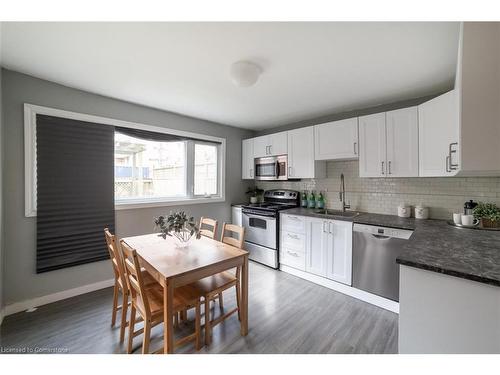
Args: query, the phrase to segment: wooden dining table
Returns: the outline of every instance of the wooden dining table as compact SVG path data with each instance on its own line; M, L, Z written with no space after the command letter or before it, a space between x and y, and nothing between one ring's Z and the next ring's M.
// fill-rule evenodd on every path
M158 233L122 238L128 245L135 249L142 265L163 288L164 304L164 353L173 353L174 348L173 319L174 314L173 305L173 297L174 289L212 275L241 266L240 321L240 334L245 337L248 333L248 252L235 247L203 236L199 239L192 239L187 247L183 248L178 247L176 240L169 236L164 240Z

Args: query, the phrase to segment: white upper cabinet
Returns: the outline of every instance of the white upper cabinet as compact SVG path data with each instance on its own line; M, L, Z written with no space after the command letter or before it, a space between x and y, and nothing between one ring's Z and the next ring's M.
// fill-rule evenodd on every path
M327 278L349 285L351 285L352 281L352 222L346 221L335 221L328 221L329 239L327 257Z
M361 117L359 119L359 136L360 152L359 171L360 177L418 177L418 120L416 107L403 109Z
M419 148L419 175L423 177L442 176L451 176L456 174L458 170L458 146L459 133L458 110L458 104L455 90L452 90L418 106Z
M288 178L320 178L326 176L326 165L322 162L315 162L314 157L314 130L312 126L311 127L301 128L294 130L288 131Z
M377 114L359 117L359 173L360 177L385 177L387 168L386 161L386 137L385 112Z
M314 126L315 136L315 160L321 160L350 159L354 159L358 158L358 118L351 118L348 119L321 124Z
M288 132L288 178L314 178L314 138L313 127L307 127L289 131Z
M287 144L287 131L278 133L262 136L254 138L254 157L264 157L269 156L284 155L288 153Z
M242 141L242 179L254 179L254 139L247 139Z
M277 133L269 135L270 153L270 155L284 155L288 153L287 138L287 132L279 132L281 133Z
M418 112L417 107L413 107L387 112L386 113L387 174L387 177L415 177L419 176L418 161L419 152L418 147Z
M261 136L253 138L254 142L253 146L254 152L254 157L262 157L269 156L269 139L267 135L265 136Z

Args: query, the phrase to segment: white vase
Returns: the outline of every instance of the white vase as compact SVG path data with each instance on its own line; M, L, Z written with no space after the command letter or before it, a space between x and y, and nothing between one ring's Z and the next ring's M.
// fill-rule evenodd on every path
M250 196L250 202L251 204L255 204L258 203L258 197L256 197L252 196L251 198Z

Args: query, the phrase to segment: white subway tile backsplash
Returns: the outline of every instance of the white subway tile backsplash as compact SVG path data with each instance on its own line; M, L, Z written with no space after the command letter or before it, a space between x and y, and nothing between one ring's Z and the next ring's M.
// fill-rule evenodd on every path
M358 171L358 161L329 161L327 165L327 178L323 179L279 182L259 182L258 186L265 189L284 188L302 191L307 190L323 191L326 198L327 207L337 209L342 206L339 200L340 182L340 175L344 172L347 199L351 204L351 209L367 212L386 214L396 214L398 204L404 203L414 206L420 203L430 208L430 218L445 219L451 218L452 212L461 212L465 201L470 200L490 202L500 205L500 177L477 177L409 178L360 178Z

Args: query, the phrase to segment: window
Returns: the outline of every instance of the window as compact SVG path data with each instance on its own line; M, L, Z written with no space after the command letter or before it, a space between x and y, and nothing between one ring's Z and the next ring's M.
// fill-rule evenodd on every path
M217 157L218 153L217 146L213 145L196 143L195 145L194 181L194 195L202 195L207 196L212 195L216 195L218 190L217 183L218 185L218 168Z
M208 198L219 195L219 144L209 143L193 140L164 141L148 140L115 132L115 201L119 204L153 201L181 199Z
M186 141L164 142L144 140L115 132L115 201L124 201L131 199L139 199L183 197L187 197L186 174Z
M25 158L25 215L29 217L37 215L36 121L37 115L45 115L115 127L114 158L114 175L115 209L121 209L224 201L225 139L177 130L129 122L28 104L24 104ZM156 133L153 139L141 136L141 132L146 133ZM119 129L128 129L131 131L119 133Z

